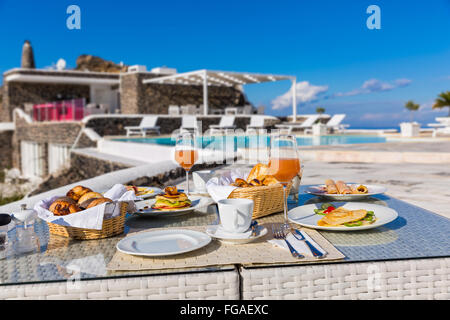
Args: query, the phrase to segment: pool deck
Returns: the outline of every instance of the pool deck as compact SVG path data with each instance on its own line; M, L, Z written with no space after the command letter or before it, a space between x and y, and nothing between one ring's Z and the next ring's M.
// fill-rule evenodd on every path
M385 143L341 145L305 146L300 147L301 153L306 159L331 162L349 162L372 163L411 163L434 164L450 164L450 140L443 139L435 140L430 139L421 141L413 140L406 142L389 141Z

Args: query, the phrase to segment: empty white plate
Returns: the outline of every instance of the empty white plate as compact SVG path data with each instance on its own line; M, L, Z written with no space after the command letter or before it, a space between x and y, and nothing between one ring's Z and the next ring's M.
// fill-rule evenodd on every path
M211 242L211 237L204 233L196 231L180 229L171 229L167 230L157 230L144 232L129 236L119 241L116 247L118 251L128 254L142 256L164 256L175 255L196 250L205 246Z
M373 224L354 227L348 227L344 226L336 227L318 226L317 222L325 216L314 213L314 209L320 209L321 204L311 204L300 206L290 210L288 213L288 219L293 222L305 227L323 230L334 231L355 231L375 228L388 223L394 220L398 217L398 213L393 209L383 206L369 203L357 202L346 202L348 203L336 204L338 207L342 207L349 210L357 210L361 209L369 211L373 211L377 220Z
M371 196L385 193L387 190L385 187L376 185L371 185L363 184L368 188L368 193L364 194L328 194L322 189L326 185L316 185L306 188L305 192L311 194L328 198L334 200L339 201L356 200ZM360 184L349 183L348 185L351 186L355 185L359 186Z

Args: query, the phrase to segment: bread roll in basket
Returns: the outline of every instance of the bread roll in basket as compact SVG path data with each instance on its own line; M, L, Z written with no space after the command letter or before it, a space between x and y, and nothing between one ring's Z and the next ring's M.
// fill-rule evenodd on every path
M269 215L274 213L283 211L284 207L283 202L284 197L283 192L284 192L283 187L272 175L269 175L269 169L267 165L259 163L252 168L246 180L247 185L240 181L241 179L236 179L238 183L233 183L237 188L232 191L227 198L243 198L253 200L254 204L253 219ZM292 185L291 181L286 188L286 195L289 195Z
M128 206L128 201L119 199L115 201L105 197L99 193L91 191L91 189L80 186L76 186L69 191L65 196L56 196L46 199L40 201L35 207L39 217L46 221L51 234L80 240L99 239L109 237L123 233L124 229L125 218ZM124 192L128 192L123 185L118 187L123 187ZM124 199L128 199L124 193Z

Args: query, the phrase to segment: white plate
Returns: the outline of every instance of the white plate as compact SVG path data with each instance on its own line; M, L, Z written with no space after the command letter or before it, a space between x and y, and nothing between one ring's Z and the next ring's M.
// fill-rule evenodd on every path
M346 200L356 200L375 195L384 193L388 190L385 187L376 185L371 185L363 184L368 188L368 193L364 194L327 194L319 188L326 186L322 184L323 185L316 185L308 187L304 192L311 194L324 197L338 201ZM347 186L351 186L355 185L358 186L362 184L356 184L352 183Z
M140 201L135 202L136 208L136 214L139 216L149 216L158 217L162 216L171 217L180 215L188 213L192 211L206 206L211 203L211 199L206 197L194 196L190 196L189 198L191 201L191 206L187 208L184 208L176 210L160 210L152 209L151 207L156 201L156 199L152 199Z
M158 194L163 192L163 190L159 188L154 187L138 186L138 188L144 188L148 190L153 190L153 192L149 194L141 195L139 196L144 199L155 197Z
M336 231L355 231L376 228L392 221L398 217L398 213L392 209L384 206L361 202L346 202L348 203L333 204L337 206L345 208L349 210L354 210L363 209L369 211L373 211L377 219L373 224L355 227L348 227L344 226L340 227L334 227L318 226L317 222L324 216L314 213L314 209L320 209L321 204L311 204L300 206L290 210L288 213L288 219L293 222L305 227L323 230Z
M206 228L206 233L213 238L215 238L227 243L240 244L248 243L262 237L267 234L267 228L257 225L256 230L256 235L252 237L252 231L250 228L247 232L241 233L233 233L225 231L220 225L211 225Z
M144 232L129 236L119 241L116 247L119 251L127 254L143 256L166 256L184 253L199 249L207 245L211 242L211 237L204 233L196 231L179 229L174 229L170 230L160 230Z

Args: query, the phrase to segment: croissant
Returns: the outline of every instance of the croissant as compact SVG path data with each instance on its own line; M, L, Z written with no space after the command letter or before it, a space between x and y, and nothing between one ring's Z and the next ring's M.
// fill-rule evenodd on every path
M50 211L54 213L54 215L61 216L62 216L81 211L81 209L73 202L65 200L56 200L50 205L49 210Z
M271 175L268 175L263 178L262 183L264 186L268 186L279 183L279 182L275 177Z
M253 180L253 179L257 179L260 180L263 176L267 175L269 171L269 167L268 166L264 164L259 163L253 167L249 174L247 178L247 182L249 182Z
M244 179L238 178L237 178L234 183L230 184L237 187L248 187L249 185Z
M249 183L250 186L261 186L263 185L260 180L259 180L255 178L256 179L251 180Z

